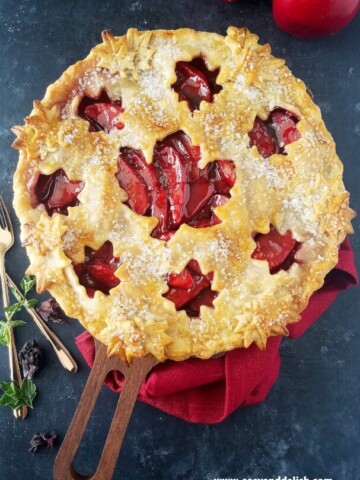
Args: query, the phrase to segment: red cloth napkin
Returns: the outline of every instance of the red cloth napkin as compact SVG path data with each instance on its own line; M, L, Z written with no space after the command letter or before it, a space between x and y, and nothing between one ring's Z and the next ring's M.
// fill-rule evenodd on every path
M266 350L259 350L254 344L247 349L238 349L231 351L220 357L206 360L190 359L181 362L167 361L154 367L141 388L138 399L170 414L190 422L211 424L222 421L237 408L263 401L277 378L280 366L279 348L282 336L268 338ZM296 339L305 332L335 299L339 292L357 284L357 274L354 262L354 257L349 240L347 238L340 247L338 264L327 276L323 287L313 294L306 309L302 313L299 323L289 325L289 338ZM76 338L76 343L90 368L94 360L94 339L87 331ZM123 376L116 371L109 374L104 383L116 392L120 392L123 385Z

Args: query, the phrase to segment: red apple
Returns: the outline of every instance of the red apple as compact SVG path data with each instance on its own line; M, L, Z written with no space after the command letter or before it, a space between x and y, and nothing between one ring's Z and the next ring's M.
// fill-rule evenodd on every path
M286 32L302 39L323 37L337 32L346 26L360 10L360 0L273 0L273 16L278 26Z

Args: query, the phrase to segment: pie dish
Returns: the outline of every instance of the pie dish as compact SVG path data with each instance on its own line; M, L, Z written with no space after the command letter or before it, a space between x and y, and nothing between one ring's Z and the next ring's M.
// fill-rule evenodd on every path
M254 343L263 349L269 336L287 333L286 324L298 321L312 293L323 285L325 276L337 263L339 245L352 230L350 222L354 215L342 179L343 166L336 154L334 141L323 123L319 108L314 104L303 82L293 76L282 60L272 57L269 46L258 45L258 37L245 29L229 28L226 37L187 29L140 32L132 28L123 37L115 37L108 31L103 32L103 42L92 49L88 57L69 68L47 91L43 101L36 101L32 112L22 127L14 127L20 158L14 178L14 206L21 223L22 239L31 262L27 272L36 276L38 291L50 290L67 314L78 319L90 333L108 346L109 355L117 354L128 361L150 353L160 360L182 360L192 356L207 358L217 353Z

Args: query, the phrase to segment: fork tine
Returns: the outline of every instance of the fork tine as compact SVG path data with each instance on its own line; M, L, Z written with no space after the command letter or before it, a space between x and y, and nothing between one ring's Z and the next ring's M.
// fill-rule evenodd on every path
M4 230L6 229L6 226L5 217L3 213L2 208L0 208L0 228Z
M3 200L1 194L0 197L0 221L2 225L2 228L9 230L13 237L13 229L10 217L6 206Z
M3 229L7 229L6 218L3 210L1 200L0 203L0 227Z

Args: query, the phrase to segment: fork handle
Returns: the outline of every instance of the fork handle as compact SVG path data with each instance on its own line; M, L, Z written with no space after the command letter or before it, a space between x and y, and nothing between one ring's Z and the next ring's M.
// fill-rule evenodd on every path
M16 347L13 329L11 327L9 330L9 344L8 348L10 369L10 376L11 380L19 385L22 383L22 379L18 360ZM18 420L23 420L27 415L27 408L25 405L19 408L12 411L14 415Z
M9 342L8 349L10 369L10 380L21 386L22 380L21 373L19 364L18 359L15 341L14 333L12 327L9 330ZM9 306L10 302L9 299L9 295L8 286L6 280L5 263L3 254L0 258L0 272L1 284L3 299L3 304L4 308ZM15 418L23 420L27 414L27 406L23 406L13 411ZM8 320L8 315L5 311L5 315Z
M9 297L9 292L6 280L6 273L5 268L4 255L0 255L0 269L1 287L3 300L3 304L4 308L9 306L10 302ZM8 317L8 315L5 311L5 316Z
M31 308L32 309L27 309L28 312L41 332L48 341L52 347L55 353L63 367L71 373L76 373L78 369L78 366L76 362L64 345L42 320L35 310Z

